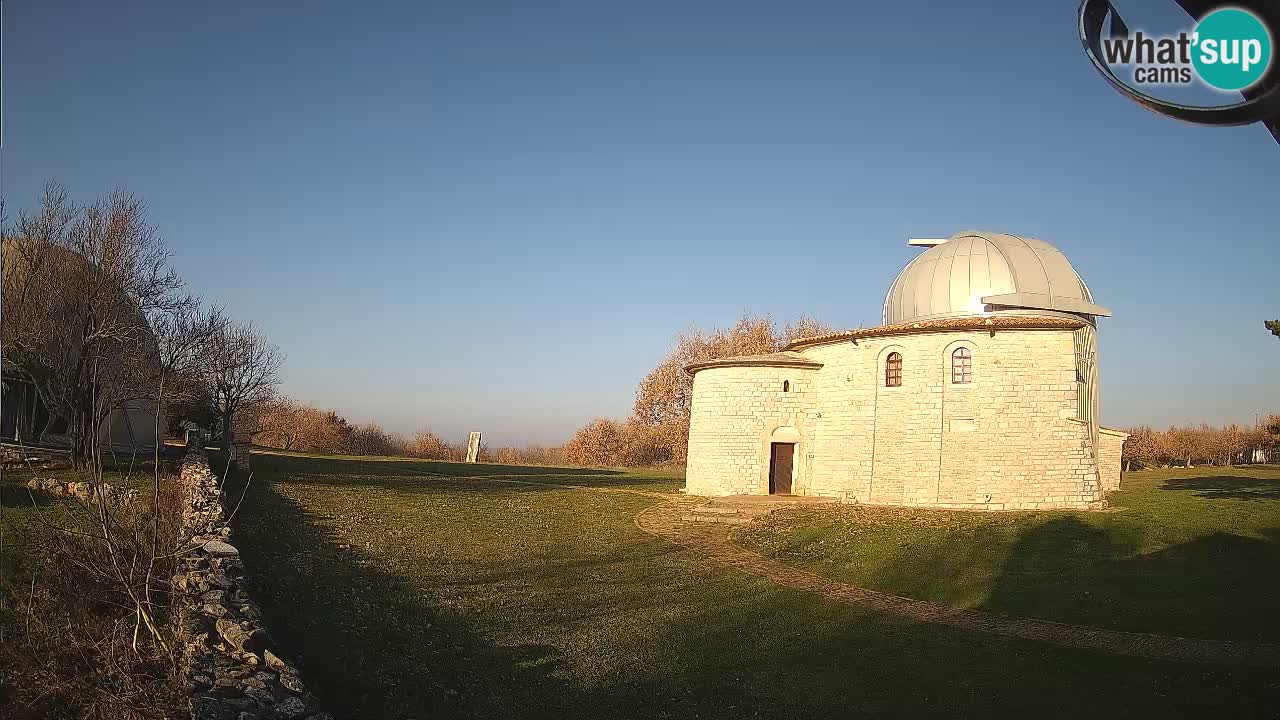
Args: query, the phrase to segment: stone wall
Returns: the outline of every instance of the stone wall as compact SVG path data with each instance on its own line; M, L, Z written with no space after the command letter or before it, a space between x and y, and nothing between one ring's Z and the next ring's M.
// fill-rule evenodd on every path
M1103 499L1088 425L1077 420L1075 343L1071 330L954 331L878 337L811 346L797 351L823 365L820 369L749 367L708 368L694 375L687 490L693 494L767 493L770 429L786 425L799 429L794 493L824 495L863 503L917 505L990 510L1100 507ZM951 383L951 353L960 346L972 353L972 383ZM884 361L894 351L903 356L902 387L884 387ZM795 389L790 395L781 392L784 379Z
M1120 489L1121 479L1123 445L1129 434L1107 428L1099 428L1099 447L1098 460L1099 472L1103 490L1108 492Z
M793 476L797 481L804 475L801 466L808 450L803 437L814 411L813 369L766 367L724 367L704 369L695 375L694 396L690 422L689 449L686 471L687 492L700 495L767 494L771 437L776 429L793 427L800 431L802 439L796 446Z
M0 469L24 469L28 468L43 469L57 469L70 467L70 451L30 447L15 444L5 443L0 445Z
M298 670L271 651L259 608L251 601L246 592L245 569L237 549L228 542L230 534L219 479L211 470L202 447L191 446L181 467L180 478L185 495L180 542L191 551L180 558L174 580L177 626L191 697L193 720L333 720L320 711L316 700L305 688Z

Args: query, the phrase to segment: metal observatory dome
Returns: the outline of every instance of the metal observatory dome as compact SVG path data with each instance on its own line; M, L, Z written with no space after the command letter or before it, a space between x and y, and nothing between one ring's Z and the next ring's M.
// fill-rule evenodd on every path
M915 245L932 245L929 249L911 261L898 275L887 294L883 310L883 322L887 325L929 319L966 316L1003 315L1044 315L1082 318L1092 323L1096 316L1111 316L1108 309L1094 303L1088 287L1062 252L1052 245L1041 240L991 232L964 231L944 240L912 241Z

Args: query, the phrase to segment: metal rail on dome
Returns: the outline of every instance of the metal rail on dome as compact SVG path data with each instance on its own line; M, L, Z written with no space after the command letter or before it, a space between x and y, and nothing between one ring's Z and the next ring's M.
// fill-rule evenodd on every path
M980 301L986 305L1000 306L1012 308L1026 308L1085 314L1104 317L1112 316L1112 311L1105 307L1088 301L1072 298L1033 293L1018 292L998 295L981 296Z

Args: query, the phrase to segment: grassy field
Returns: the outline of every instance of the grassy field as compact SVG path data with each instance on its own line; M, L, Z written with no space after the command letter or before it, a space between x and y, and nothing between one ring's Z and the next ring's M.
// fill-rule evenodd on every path
M605 493L505 482L516 481L667 492L682 484L677 475L259 454L234 533L281 651L299 661L312 687L337 717L710 718L778 717L1090 715L1108 717L1272 717L1280 708L1280 678L1270 671L1153 663L924 625L791 591L722 567L639 531L632 517L657 499L634 493Z
M739 533L736 540L748 548L832 578L903 595L1020 616L1128 630L1217 639L1280 642L1280 521L1280 468L1200 468L1127 473L1122 490L1109 496L1112 512L992 513L845 507L806 513L774 513L764 522Z

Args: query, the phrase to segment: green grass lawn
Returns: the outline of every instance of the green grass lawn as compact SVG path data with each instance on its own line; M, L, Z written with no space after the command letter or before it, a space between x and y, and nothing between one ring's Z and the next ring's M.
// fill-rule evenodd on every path
M1109 496L1112 512L988 513L845 506L816 512L778 513L738 534L737 541L758 552L838 580L908 596L1013 615L1120 629L1216 639L1280 642L1280 467L1200 468L1126 473L1121 491Z
M605 493L499 482L511 480L664 492L682 484L677 475L278 455L254 455L255 473L234 531L278 647L302 666L310 686L340 718L514 717L531 718L681 718L1079 715L1134 717L1274 716L1280 709L1280 677L1273 671L1162 664L921 624L771 586L758 578L727 569L638 530L633 515L658 500L634 493Z

